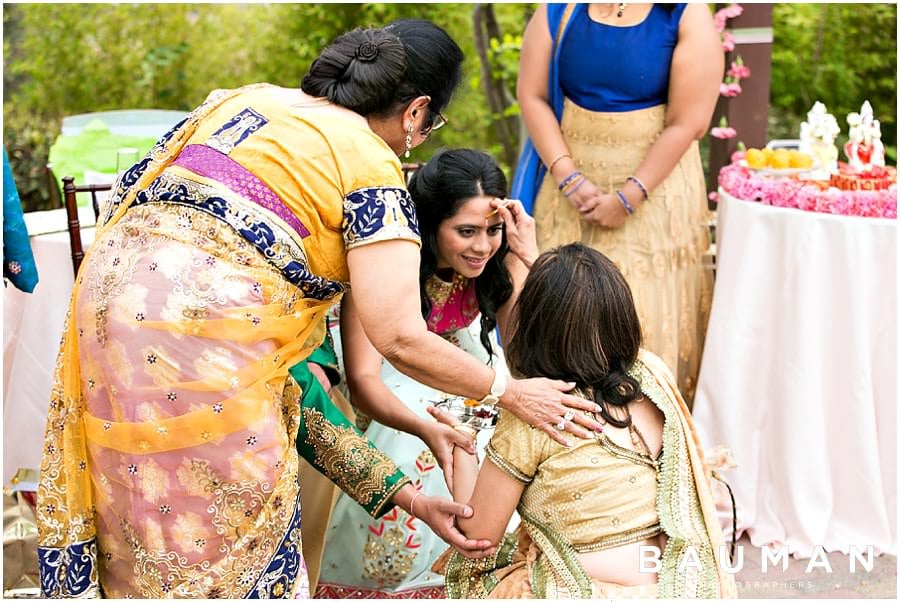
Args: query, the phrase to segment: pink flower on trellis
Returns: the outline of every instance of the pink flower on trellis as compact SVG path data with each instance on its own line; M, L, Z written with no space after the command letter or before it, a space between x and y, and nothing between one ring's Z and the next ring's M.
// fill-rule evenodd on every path
M726 31L722 33L722 45L723 51L728 52L732 52L735 48L735 39L732 33Z
M719 32L723 31L727 20L739 16L743 13L742 7L738 4L733 4L719 10L714 15L714 23L716 28Z
M741 57L737 56L730 66L723 81L720 85L719 92L721 96L729 98L735 97L742 93L741 80L750 76L750 69L744 65ZM716 30L721 34L723 52L727 53L735 50L735 39L731 32L725 30L728 19L734 18L741 15L744 9L738 4L732 4L715 12L713 17ZM723 139L736 138L737 131L727 125L727 120L723 117L718 126L711 129L710 133L714 138Z
M726 116L722 116L718 126L713 128L710 133L714 137L720 139L728 139L736 137L737 133L735 129L729 126Z
M742 91L740 84L736 83L726 83L724 82L720 84L720 95L727 97L734 97L740 94Z
M727 75L738 80L748 78L751 74L750 68L743 64L742 58L739 56L733 61L727 73Z

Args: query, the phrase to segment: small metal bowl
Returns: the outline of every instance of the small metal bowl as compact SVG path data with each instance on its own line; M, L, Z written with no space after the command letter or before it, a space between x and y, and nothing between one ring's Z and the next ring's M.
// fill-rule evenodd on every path
M457 418L461 423L474 428L479 431L494 428L497 422L499 412L496 406L482 404L477 400L459 396L449 396L440 400L432 401L433 405Z

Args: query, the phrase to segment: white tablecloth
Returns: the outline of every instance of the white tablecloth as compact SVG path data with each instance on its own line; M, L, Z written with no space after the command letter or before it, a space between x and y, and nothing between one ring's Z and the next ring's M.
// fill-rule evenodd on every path
M63 210L53 210L59 213L43 212L35 218L32 213L26 215L39 277L37 287L31 295L10 286L4 289L4 339L3 420L4 436L3 459L3 482L7 484L18 468L39 468L45 422L57 353L74 279L67 230L34 235L43 222L47 229L58 221L57 229L67 227ZM82 228L82 240L85 247L94 239L94 227Z
M785 545L800 558L810 557L818 546L847 553L850 545L896 554L897 480L897 338L896 221L838 216L778 208L734 199L719 191L717 279L693 414L704 447L725 444L732 449L738 468L723 473L734 489L738 510L738 531L748 533L753 545Z

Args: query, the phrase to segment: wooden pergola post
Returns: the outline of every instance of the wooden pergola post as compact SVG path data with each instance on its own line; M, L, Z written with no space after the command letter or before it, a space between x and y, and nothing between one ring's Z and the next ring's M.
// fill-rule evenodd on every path
M726 117L730 126L737 131L737 138L724 140L712 138L710 144L709 167L707 175L707 190L716 191L719 169L729 163L731 155L736 149L739 141L750 147L763 147L767 141L771 64L772 22L772 4L742 4L743 12L740 16L729 21L727 27L735 37L735 49L726 56L726 71L739 54L744 64L752 70L750 77L741 81L742 93L732 98L720 97L711 125L717 126L722 116Z

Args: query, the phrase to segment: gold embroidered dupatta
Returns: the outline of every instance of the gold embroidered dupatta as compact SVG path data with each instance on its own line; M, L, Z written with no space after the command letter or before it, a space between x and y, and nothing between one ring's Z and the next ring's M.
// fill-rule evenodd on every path
M171 164L203 119L220 104L246 89L215 92L119 180L94 243L88 250L71 297L51 395L38 493L39 559L43 594L55 597L95 597L103 593L115 597L288 597L307 594L301 552L296 440L300 419L300 389L286 372L311 353L324 337L324 313L340 294L324 299L309 298L227 224L204 212L168 203L141 205L137 198L166 170L184 187L215 188L216 184ZM220 186L217 193L248 212L264 212ZM281 227L289 240L303 257L302 239ZM277 224L277 216L266 214L265 218Z

